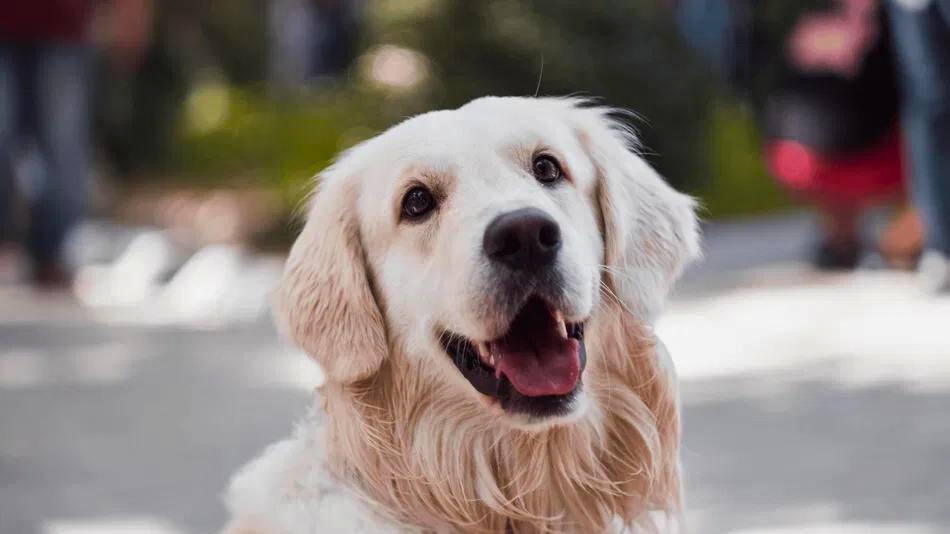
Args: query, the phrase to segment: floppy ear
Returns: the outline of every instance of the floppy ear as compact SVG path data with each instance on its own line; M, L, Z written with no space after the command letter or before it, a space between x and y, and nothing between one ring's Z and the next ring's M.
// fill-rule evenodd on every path
M672 189L633 149L634 135L609 116L609 111L602 108L574 108L580 117L579 138L591 157L598 174L597 199L602 214L608 282L627 308L652 325L670 289L686 264L700 255L698 226L693 199Z
M276 311L283 330L321 366L328 381L349 382L371 375L379 368L388 350L383 319L373 294L361 244L360 231L355 215L355 186L331 170L326 173L317 188L305 226L291 250L277 296Z

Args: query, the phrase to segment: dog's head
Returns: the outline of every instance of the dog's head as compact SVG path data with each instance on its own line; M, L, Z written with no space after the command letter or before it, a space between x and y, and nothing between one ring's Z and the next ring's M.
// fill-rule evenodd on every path
M628 145L633 137L607 115L609 111L566 99L482 98L453 111L432 112L411 119L352 149L322 175L303 231L292 249L279 296L279 315L293 339L321 364L329 381L347 383L373 375L394 350L468 397L486 400L487 409L500 410L516 423L556 420L580 411L586 362L585 327L600 310L601 298L614 298L647 325L652 322L681 266L699 252L693 200L672 190Z

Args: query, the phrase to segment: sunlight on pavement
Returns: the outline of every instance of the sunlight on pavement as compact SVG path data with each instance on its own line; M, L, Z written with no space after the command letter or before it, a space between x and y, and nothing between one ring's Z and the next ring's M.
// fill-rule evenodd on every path
M124 518L120 519L88 520L79 521L67 520L54 520L48 521L43 525L42 534L182 534L182 531L161 520L152 518Z
M73 289L77 300L95 317L103 322L121 324L194 326L200 328L214 328L237 322L261 319L270 308L270 296L283 270L283 256L252 253L243 246L234 244L213 244L202 246L184 246L168 230L148 229L118 229L106 224L90 224L78 232L72 247L78 269Z
M945 389L950 387L950 299L920 295L910 275L880 272L864 272L848 278L836 277L784 286L738 288L711 296L672 303L656 329L673 355L680 378L690 380L787 370L794 377L809 368L820 368L823 376L831 376L845 384L862 385L884 382L900 382L918 389Z
M68 355L66 369L69 374L70 381L81 384L96 385L117 383L128 379L133 373L134 367L143 357L142 351L133 351L131 347L120 343L110 342L78 348Z
M0 352L0 389L19 389L57 384L102 385L112 384L124 381L131 377L135 369L135 365L144 357L144 353L122 343L107 342L76 347L66 351L58 351L17 349Z
M131 305L141 303L157 290L162 275L173 264L174 248L165 234L160 231L149 231L134 237L121 255L108 265L92 265L83 267L77 274L76 285L76 293L79 300L88 306L117 305Z
M14 350L0 353L0 388L21 388L32 387L45 381L47 374L44 357L38 350Z
M212 329L236 323L258 320L266 316L271 306L271 295L282 272L283 262L280 257L250 257L239 247L221 245L203 248L188 259L166 284L155 288L152 297L130 305L105 298L95 301L83 300L98 320L106 323L134 325L178 325L197 328ZM110 284L119 285L112 289L121 291L121 280L113 280Z
M733 534L937 534L938 530L928 527L910 524L885 525L866 523L821 523L798 526L769 528L756 528L733 531Z
M260 357L248 361L246 365L242 367L242 373L248 386L256 389L261 388L292 389L306 391L311 391L323 384L325 376L321 368L315 361L302 351L286 345L282 350L269 350Z

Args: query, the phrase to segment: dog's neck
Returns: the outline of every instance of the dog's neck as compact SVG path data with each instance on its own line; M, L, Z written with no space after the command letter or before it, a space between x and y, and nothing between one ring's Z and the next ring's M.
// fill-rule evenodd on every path
M599 532L637 527L650 521L649 511L657 510L675 514L679 505L678 440L679 428L674 386L654 357L652 338L634 317L607 305L588 328L588 350L591 357L584 384L591 403L586 414L573 423L531 432L507 426L475 399L460 398L458 391L439 383L395 352L374 377L350 385L328 384L323 389L324 407L328 414L328 465L341 480L393 521L429 531L464 530L491 532Z

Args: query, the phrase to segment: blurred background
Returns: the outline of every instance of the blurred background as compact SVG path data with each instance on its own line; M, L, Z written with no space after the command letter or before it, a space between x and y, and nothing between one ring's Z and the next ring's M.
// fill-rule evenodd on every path
M34 0L0 4L0 534L176 534L214 532L226 518L219 496L231 473L303 415L322 376L306 357L279 339L270 322L268 303L314 176L339 152L413 114L457 106L482 95L578 95L634 112L647 158L674 186L701 199L706 261L688 271L658 328L674 356L683 382L688 518L695 533L950 533L950 246L950 3L946 0L851 0L788 2L780 0L489 0L238 0L201 2L132 0Z

